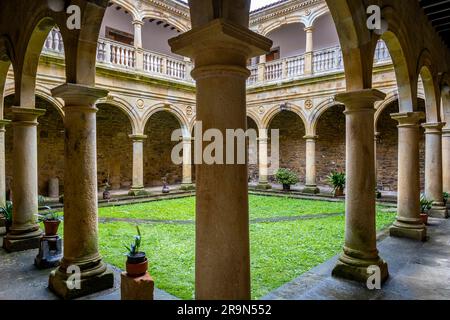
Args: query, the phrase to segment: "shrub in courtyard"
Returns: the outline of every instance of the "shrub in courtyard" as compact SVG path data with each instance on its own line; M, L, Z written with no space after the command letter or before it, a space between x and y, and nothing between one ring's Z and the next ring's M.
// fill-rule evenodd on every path
M283 185L283 190L287 191L290 190L290 186L295 184L299 182L299 179L295 173L288 169L283 168L278 170L275 174L275 177L277 182Z
M334 195L337 197L339 196L343 196L346 182L346 177L344 172L341 172L333 171L329 174L328 179L329 182L333 188Z

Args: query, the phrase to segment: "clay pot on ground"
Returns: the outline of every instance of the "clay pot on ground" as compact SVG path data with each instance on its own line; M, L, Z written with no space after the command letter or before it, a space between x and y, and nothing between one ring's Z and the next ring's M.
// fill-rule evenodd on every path
M334 192L334 196L336 197L340 197L344 196L344 189L342 188L336 188Z
M420 216L423 224L427 225L428 223L428 214L425 213L421 213Z
M148 266L148 261L144 252L139 252L133 255L127 255L126 267L126 271L129 277L138 277L143 275L147 272Z
M61 222L60 220L46 220L42 223L44 223L45 232L45 236L55 236L57 235L59 226Z
M109 191L107 190L106 189L103 193L103 198L104 200L108 200L111 199L111 195Z
M287 184L283 184L283 191L290 191L291 189L291 185Z

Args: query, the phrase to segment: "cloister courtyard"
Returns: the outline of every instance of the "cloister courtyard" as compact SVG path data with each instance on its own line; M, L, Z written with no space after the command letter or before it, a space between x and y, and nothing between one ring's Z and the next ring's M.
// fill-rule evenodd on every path
M438 0L82 0L0 0L0 271L0 300L330 300L450 300L450 201L450 2Z

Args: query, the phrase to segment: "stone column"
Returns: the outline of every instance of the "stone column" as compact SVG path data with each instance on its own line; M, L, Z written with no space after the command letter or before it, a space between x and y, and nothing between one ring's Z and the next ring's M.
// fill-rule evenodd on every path
M11 122L8 120L3 120L5 119L1 120L0 121L0 207L4 207L6 204L6 187L5 158L5 134L6 130L5 127Z
M67 83L52 90L52 96L64 99L65 105L65 146L64 159L65 163L64 182L64 255L59 268L50 274L49 283L49 288L59 296L65 299L69 299L114 287L114 275L102 260L98 248L97 166L96 147L96 110L95 103L98 99L106 96L108 91L78 84ZM77 273L76 278L79 282L73 283L73 273Z
M45 113L45 110L32 108L16 107L12 107L13 117L13 152L12 156L13 170L12 193L13 191L13 216L12 225L7 235L4 239L3 247L10 252L38 248L42 232L37 224L38 202L38 182L37 159L37 118Z
M374 153L375 171L375 191L379 191L378 188L378 170L377 151L377 147L381 134L380 132L375 132L374 137Z
M142 27L144 24L144 22L140 20L135 20L131 23L133 23L134 29L134 43L136 58L135 65L136 69L140 70L144 70L144 65L143 60L144 62L144 56L142 44Z
M371 89L349 92L337 95L336 100L345 104L346 126L346 214L345 243L342 253L332 273L335 276L358 281L365 282L372 273L368 273L368 266L379 266L381 273L381 282L385 281L388 276L388 270L386 262L379 257L376 242L376 219L374 181L375 177L374 154L374 143L373 139L374 129L374 102L384 100L385 94L377 90Z
M264 82L265 80L265 68L266 60L266 56L265 54L260 56L260 60L258 65L257 76L257 81L260 82Z
M320 191L316 184L316 166L315 147L317 136L305 136L304 138L306 141L306 184L303 190L304 193L308 193L315 194L319 193Z
M145 135L129 135L133 142L133 155L132 178L132 186L129 192L129 195L136 196L143 195L147 195L148 193L144 188L144 165L143 161L144 153L144 149L143 147L144 141L148 137Z
M268 142L269 142L267 129L260 129L259 132L258 145L259 149L258 153L259 159L259 182L256 189L266 190L271 189L271 185L268 182L268 174L269 176L268 168L269 164L268 157Z
M420 176L419 141L420 132L419 131L419 121L425 118L425 114L421 112L413 112L409 113L403 113L393 114L392 118L399 122L398 131L398 212L396 221L390 229L390 236L409 238L422 241L426 239L426 227L422 222L420 216Z
M443 200L443 186L442 163L442 128L444 127L444 123L427 123L422 125L425 129L426 146L425 149L425 195L427 199L435 201L434 202L433 206L429 213L430 216L440 218L447 218L448 216L447 210Z
M183 147L183 163L182 172L183 176L181 189L186 191L195 189L195 188L192 182L192 154L191 150L192 146L192 138L190 137L183 137L182 145Z
M450 129L443 129L442 134L442 149L443 171L443 191L449 193L450 193ZM447 204L447 208L450 208L450 200Z
M235 164L213 164L209 165L204 162L196 166L196 279L196 299L222 299L229 300L250 299L250 262L249 239L248 187L247 164L237 164L237 153L235 152ZM197 120L202 122L203 132L195 133L196 137L209 129L217 129L226 137L226 129L241 129L245 131L247 126L246 107L246 80L250 73L246 66L247 59L262 54L270 49L272 42L242 26L229 23L224 19L216 19L201 27L197 27L169 41L174 53L194 58L195 66L192 75L196 82ZM225 145L221 145L224 149L224 162L225 160ZM202 149L209 144L204 143Z
M306 33L306 41L305 60L305 74L310 76L313 72L313 34L314 28L311 26L304 29Z

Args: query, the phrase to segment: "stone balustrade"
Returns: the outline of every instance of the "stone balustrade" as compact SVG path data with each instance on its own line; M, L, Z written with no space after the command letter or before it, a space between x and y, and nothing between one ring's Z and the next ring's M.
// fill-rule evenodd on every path
M127 45L108 39L100 38L98 43L97 54L97 61L103 65L108 65L124 69L140 70L151 75L189 83L193 83L190 73L194 65L188 60L181 59L144 49L143 52L143 62L140 66L137 62L137 49L131 45ZM251 87L255 87L279 81L287 81L292 80L335 72L343 72L344 68L342 54L342 52L339 46L336 46L319 50L313 52L312 66L308 68L307 61L304 54L249 66L250 76L247 81L247 85ZM64 47L61 35L57 29L53 29L49 34L44 44L43 53L64 55ZM376 64L383 63L389 63L391 60L388 49L383 41L379 41L374 54L374 61ZM312 74L308 74L305 70L312 70Z

